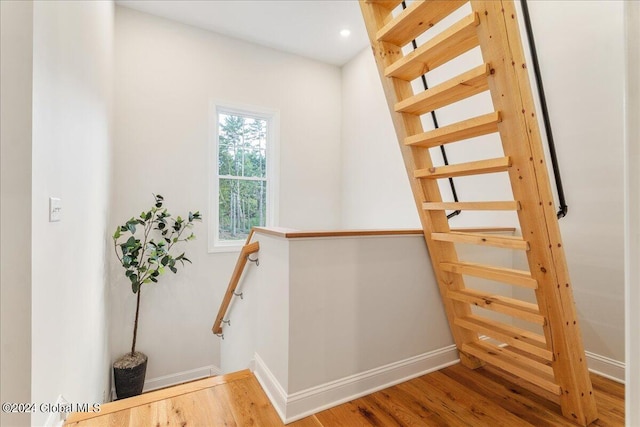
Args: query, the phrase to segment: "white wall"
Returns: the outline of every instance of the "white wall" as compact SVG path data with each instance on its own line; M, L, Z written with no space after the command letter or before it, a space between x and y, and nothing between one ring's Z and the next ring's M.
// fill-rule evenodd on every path
M624 82L624 26L622 1L530 1L529 5L553 129L569 210L568 216L560 221L561 230L573 285L577 308L586 350L619 361L624 361L624 236L623 143L624 115L623 104Z
M371 50L367 48L342 67L342 219L342 228L421 228L420 221L416 209L382 88Z
M205 215L205 221L194 230L199 238L184 248L193 263L174 276L163 277L159 284L143 288L138 348L150 356L147 379L219 364L219 339L211 334L210 328L231 274L237 253L207 253L208 178L210 129L209 102L213 99L235 104L248 104L280 111L280 224L301 228L338 228L340 220L340 72L338 68L232 39L121 7L116 7L115 140L113 203L110 229L149 206L154 192L164 195L170 212L180 214L199 208ZM129 350L133 319L134 297L120 267L112 263L112 359Z
M234 297L225 318L231 320L231 326L222 325L225 338L221 344L220 365L222 372L227 373L247 369L256 351L271 368L273 373L281 384L288 385L289 343L289 334L290 272L289 268L290 250L288 240L263 234L256 234L252 240L260 242L260 251L251 258L259 257L259 266L249 263L236 291L243 294L242 299Z
M55 402L60 393L70 402L102 402L109 380L106 285L105 246L109 189L111 83L113 24L113 5L109 2L35 2L33 10L33 80L32 271L32 402ZM61 197L63 206L61 222L48 223L49 196ZM34 425L43 425L47 413L36 413L31 420Z
M637 333L640 322L640 267L640 255L640 122L638 118L640 114L640 72L640 2L625 2L626 60L626 106L625 187L627 199L625 225L626 245L625 249L626 287L626 369L626 422L628 426L640 425L640 406L636 404L640 398L640 338Z
M430 264L423 262L428 256L422 235L394 236L335 237L292 239L271 236L258 232L253 239L260 242L259 267L249 266L238 290L243 293L244 299L234 298L227 316L232 325L223 327L225 338L221 346L222 372L229 372L247 368L255 355L255 372L282 418L291 421L405 379L456 361L457 357Z
M560 222L587 351L618 361L624 361L623 260L623 103L623 2L591 1L530 1L529 5L569 208L569 215ZM343 220L346 227L411 227L419 225L408 186L372 56L368 48L343 68ZM469 182L455 179L461 200L491 200L494 188L478 180ZM467 212L451 220L451 226L512 225L511 218L480 216ZM449 150L451 163L469 160L461 157L478 155L470 144L465 152L457 152L452 144ZM447 122L453 121L447 111Z
M1 1L0 6L0 103L0 186L0 233L2 237L0 251L1 315L0 402L31 402L31 219L31 185L32 105L33 3L29 1ZM29 414L12 414L1 411L0 425L29 425Z
M430 263L419 261L429 259L422 235L329 239L290 239L290 346L289 381L286 389L290 394L442 348L453 344Z

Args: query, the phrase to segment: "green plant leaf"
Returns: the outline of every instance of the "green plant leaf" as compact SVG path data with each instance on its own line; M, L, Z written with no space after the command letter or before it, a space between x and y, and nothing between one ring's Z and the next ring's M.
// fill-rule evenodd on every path
M191 228L194 221L202 220L199 211L193 212L189 210L187 219L180 216L173 218L171 213L163 207L164 199L162 195L154 195L154 203L148 211L142 211L137 218L133 216L122 225L117 226L112 236L116 252L125 271L125 275L131 284L133 294L140 292L143 283L158 282L158 278L169 270L175 274L178 270L176 264L178 260L183 267L185 262L191 262L182 251L176 258L172 253L173 245L178 242L192 240L196 236L192 233L186 238L180 236L186 228ZM136 238L136 232L143 232L143 236ZM122 243L121 238L126 240ZM128 231L129 236L125 237Z

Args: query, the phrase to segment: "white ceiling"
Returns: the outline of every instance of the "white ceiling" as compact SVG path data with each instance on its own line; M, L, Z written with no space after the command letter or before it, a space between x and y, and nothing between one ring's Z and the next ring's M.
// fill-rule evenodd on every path
M117 4L151 14L254 43L340 66L347 62L368 45L367 37L357 0L150 0L116 0ZM347 39L339 35L340 31L345 28L351 30L351 34Z

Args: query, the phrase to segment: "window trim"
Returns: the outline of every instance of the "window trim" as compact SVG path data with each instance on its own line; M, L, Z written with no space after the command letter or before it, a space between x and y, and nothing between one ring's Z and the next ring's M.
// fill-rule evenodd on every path
M218 148L219 144L218 127L218 117L220 113L226 113L267 120L267 143L266 154L267 158L266 177L267 186L266 226L276 226L278 222L279 155L280 117L279 110L249 105L244 105L212 100L210 106L209 179L208 191L209 199L208 244L208 253L229 252L238 252L244 244L244 240L222 241L218 239L219 231L219 179L224 176L218 175Z

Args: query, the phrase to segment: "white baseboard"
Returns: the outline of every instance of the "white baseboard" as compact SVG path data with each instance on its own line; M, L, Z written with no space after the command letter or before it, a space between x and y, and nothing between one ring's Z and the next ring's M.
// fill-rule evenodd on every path
M253 370L254 374L280 417L285 423L286 413L287 394L278 381L268 368L265 363L259 355L256 352L252 361Z
M212 365L202 367L150 379L146 379L143 388L143 393L195 380L208 377L222 374L220 368ZM112 388L111 393L112 401L116 399L115 388Z
M449 366L459 361L457 349L454 345L450 346L376 368L294 393L288 394L273 375L259 355L255 354L252 367L257 378L284 423L290 423L321 411L358 398L411 379ZM586 351L589 370L617 382L624 383L625 373L625 364L615 360Z
M600 355L586 351L587 363L590 371L604 377L620 383L625 383L625 363Z
M154 378L145 380L143 391L144 392L150 391L199 379L222 374L221 369L213 365L209 365L203 367Z
M289 423L318 412L369 394L374 392L457 363L459 359L456 347L452 345L439 349L333 381L288 395L271 373L257 353L255 357L255 375L284 423Z

